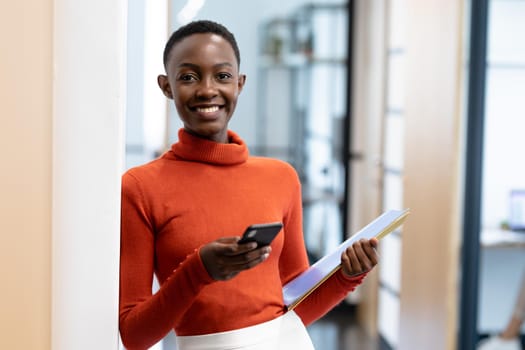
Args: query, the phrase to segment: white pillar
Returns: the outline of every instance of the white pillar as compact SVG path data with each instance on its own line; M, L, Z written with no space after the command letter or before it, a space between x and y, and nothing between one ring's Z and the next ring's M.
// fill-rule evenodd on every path
M123 124L125 108L125 71L127 2L123 0L97 0L86 2L56 0L54 11L54 45L53 156L52 301L52 350L118 349L118 287L120 192L120 178L123 167Z

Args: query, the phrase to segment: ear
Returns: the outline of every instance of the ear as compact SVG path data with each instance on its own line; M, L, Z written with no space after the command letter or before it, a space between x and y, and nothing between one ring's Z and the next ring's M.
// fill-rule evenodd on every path
M238 94L240 94L245 84L246 80L246 75L244 74L240 74L239 77L237 84L238 84Z
M157 79L158 84L163 93L167 98L172 99L173 99L173 96L170 84L169 85L168 77L165 75L159 75Z

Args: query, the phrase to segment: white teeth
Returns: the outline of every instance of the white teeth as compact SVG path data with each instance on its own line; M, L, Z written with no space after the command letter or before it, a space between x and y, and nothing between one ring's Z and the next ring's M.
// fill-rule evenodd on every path
M217 106L214 106L210 107L198 107L196 108L197 112L206 113L210 113L215 112L219 110L219 107Z

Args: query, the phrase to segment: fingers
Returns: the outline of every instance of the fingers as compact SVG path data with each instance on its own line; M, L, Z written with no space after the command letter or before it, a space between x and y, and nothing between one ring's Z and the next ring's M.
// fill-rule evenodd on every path
M235 256L244 254L257 248L257 243L251 242L244 244L239 245L237 242L240 238L238 237L228 237L224 238L221 238L214 242L221 243L216 246L217 252L222 255L229 256Z
M216 242L224 243L228 244L229 243L236 243L240 238L237 236L233 236L235 237L223 237L216 240Z
M223 276L222 280L226 280L232 278L242 271L250 269L258 265L264 261L268 258L271 251L271 248L268 246L243 253L239 253L234 255L222 255L218 256L217 263L218 268Z
M224 238L210 243L202 247L199 252L202 260L210 276L216 280L227 280L234 277L243 270L251 269L267 259L271 251L270 246L258 248L256 243L250 243L239 245L237 243L238 237L236 238Z
M224 263L233 267L240 270L243 270L251 268L263 261L266 260L271 252L271 247L269 246L255 249L246 252L230 255L226 255L222 258Z
M369 240L363 239L356 242L342 253L341 258L343 272L348 276L352 276L364 273L370 271L378 262L378 255L376 249L378 245L377 239L373 238Z

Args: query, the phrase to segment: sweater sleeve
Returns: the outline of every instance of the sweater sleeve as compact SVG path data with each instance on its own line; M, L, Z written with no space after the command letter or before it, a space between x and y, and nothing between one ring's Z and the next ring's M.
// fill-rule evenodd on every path
M305 325L309 325L323 316L338 304L364 280L366 273L351 277L346 277L341 270L339 270L321 285L295 308L295 311L299 316Z
M146 349L160 340L172 329L176 326L204 286L213 282L206 270L197 251L187 256L155 294L151 294L154 270L154 230L147 204L143 197L139 183L130 173L123 176L121 212L120 288L119 327L122 340L127 349Z

